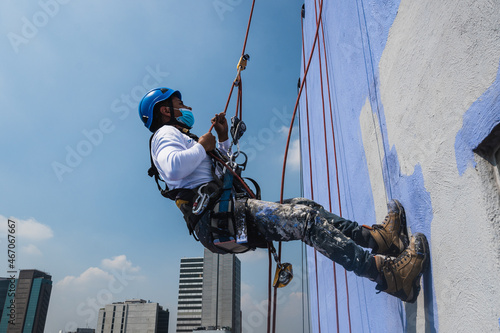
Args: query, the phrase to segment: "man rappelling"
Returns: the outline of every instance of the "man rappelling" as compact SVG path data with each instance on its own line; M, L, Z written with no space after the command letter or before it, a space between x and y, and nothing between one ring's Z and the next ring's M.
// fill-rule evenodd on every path
M407 232L405 210L399 201L391 200L388 204L388 213L382 224L376 224L370 227L343 218L325 210L321 205L309 199L299 198L285 200L283 204L263 201L251 191L240 175L242 169L235 161L231 145L238 140L238 120L233 121L230 141L228 124L224 113L216 114L211 120L218 139L209 132L199 137L189 132L194 123L193 109L183 104L181 92L167 88L157 88L149 91L142 99L139 105L139 116L146 127L153 133L150 140L151 168L148 174L155 177L160 190L165 197L173 200L181 211L190 231L206 248L215 253L240 253L258 248L266 248L274 241L301 240L338 264L359 276L368 278L377 283L376 288L407 302L414 302L419 294L421 274L429 267L429 247L425 235L418 233L409 238ZM163 190L157 181L164 181L167 187ZM371 248L370 252L363 248Z

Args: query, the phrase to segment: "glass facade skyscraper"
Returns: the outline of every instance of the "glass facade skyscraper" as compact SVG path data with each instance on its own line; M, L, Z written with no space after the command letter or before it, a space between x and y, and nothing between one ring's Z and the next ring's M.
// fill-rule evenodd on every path
M0 321L0 332L13 333L43 333L49 304L52 287L52 283L51 276L41 271L35 270L20 270L18 278L14 281L7 279L8 283L7 292L3 299L3 309ZM10 283L15 283L15 296L11 293ZM4 290L3 286L5 279L0 284L0 291ZM2 298L0 295L0 302Z

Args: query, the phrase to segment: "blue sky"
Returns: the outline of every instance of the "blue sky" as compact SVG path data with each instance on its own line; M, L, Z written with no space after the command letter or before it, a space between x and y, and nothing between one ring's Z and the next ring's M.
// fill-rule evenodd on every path
M0 3L0 72L0 149L3 162L0 166L1 187L0 198L0 257L2 270L7 265L6 220L10 218L18 222L16 262L20 269L36 268L52 274L54 285L45 332L56 332L77 327L95 327L95 309L108 303L133 298L148 299L170 309L173 330L175 319L179 262L181 257L202 256L204 248L191 237L175 205L160 196L153 181L146 175L149 164L148 145L149 133L138 119L137 103L147 89L165 85L182 91L184 103L194 108L196 120L193 132L203 134L209 129L211 116L224 108L242 48L251 2L239 0L181 1L112 1L44 0L37 2L7 0ZM249 126L241 147L251 156L246 175L258 180L263 190L263 200L279 201L281 170L287 130L296 98L301 56L300 0L257 1L246 51L251 58L243 75L243 118ZM243 321L249 331L265 332L265 323L260 306L267 296L267 252L257 251L240 257L243 263ZM278 331L286 332L300 324L300 286L296 283L281 292L282 323ZM284 197L300 196L298 158L295 134ZM286 244L285 259L295 264L295 271L300 272L300 244ZM234 103L229 106L228 115L234 115Z

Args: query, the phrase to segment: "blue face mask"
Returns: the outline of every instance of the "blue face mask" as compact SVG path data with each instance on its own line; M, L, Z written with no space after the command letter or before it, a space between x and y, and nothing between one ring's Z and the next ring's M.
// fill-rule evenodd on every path
M177 121L191 128L193 127L195 121L193 113L189 110L185 109L179 109L179 110L182 114L182 116L176 118Z

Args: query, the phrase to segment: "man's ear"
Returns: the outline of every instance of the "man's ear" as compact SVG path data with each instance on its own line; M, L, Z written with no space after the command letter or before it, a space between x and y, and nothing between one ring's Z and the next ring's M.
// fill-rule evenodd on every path
M160 109L160 113L165 116L170 116L170 108L166 106L161 106Z
M170 109L169 107L165 106L161 106L159 110L162 118L163 122L169 122L171 117L170 114L171 114Z

